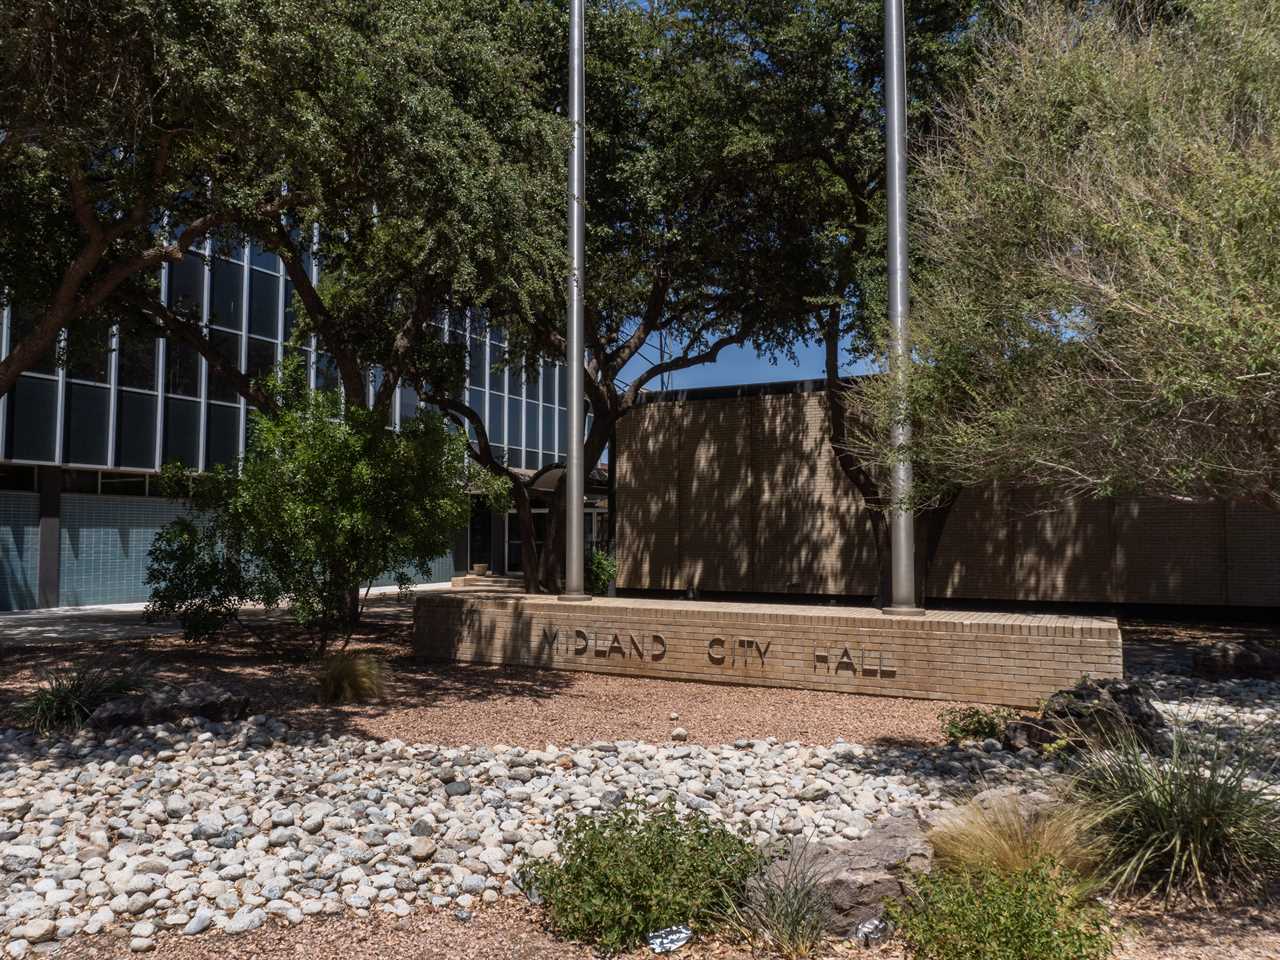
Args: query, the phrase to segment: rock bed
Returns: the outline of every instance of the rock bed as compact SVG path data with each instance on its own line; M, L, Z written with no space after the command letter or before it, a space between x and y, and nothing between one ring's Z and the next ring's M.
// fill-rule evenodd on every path
M293 925L314 914L407 915L424 904L461 912L519 891L512 878L521 860L552 855L556 817L611 808L631 796L655 803L671 795L681 806L742 827L761 842L795 835L858 840L881 818L910 814L926 817L951 805L957 793L1012 782L1037 785L1058 769L1031 751L1004 752L997 741L940 748L870 747L841 742L825 747L744 739L721 747L605 741L572 748L446 748L291 730L274 719L255 717L237 724L190 720L47 743L20 731L0 731L0 942L13 958L54 951L66 939L111 930L138 952L150 951L163 931L193 936L213 929L237 934L273 921ZM1280 684L1254 681L1208 683L1175 676L1150 675L1163 713L1213 718L1220 726L1276 719Z
M273 916L290 925L319 913L383 911L404 917L423 903L462 911L518 891L512 876L521 859L553 854L556 816L609 808L629 797L666 798L749 830L760 841L784 835L860 838L879 817L944 808L956 782L997 782L1040 774L1039 762L990 749L874 750L853 744L818 747L745 740L719 748L615 742L569 749L445 748L296 732L264 716L223 724L192 720L46 744L18 730L0 733L0 932L10 957L51 951L66 938L114 929L139 953L153 948L158 932L249 931Z

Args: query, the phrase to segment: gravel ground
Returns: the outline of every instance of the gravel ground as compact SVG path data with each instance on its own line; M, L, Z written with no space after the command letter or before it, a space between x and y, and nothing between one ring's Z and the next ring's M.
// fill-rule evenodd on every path
M785 837L861 840L881 817L925 818L952 805L954 789L1035 780L1055 769L1029 751L1014 756L992 741L985 748L874 748L845 742L822 748L767 740L740 740L718 747L602 741L569 749L453 748L288 730L282 722L262 716L238 723L213 723L199 719L45 742L18 731L0 732L0 875L8 889L0 898L0 930L15 958L46 944L116 930L126 931L135 952L151 950L160 931L246 933L279 916L292 926L318 915L382 913L410 917L420 904L468 911L502 896L521 896L511 877L521 861L554 855L557 820L618 806L630 797L654 805L667 800L733 826L762 846Z

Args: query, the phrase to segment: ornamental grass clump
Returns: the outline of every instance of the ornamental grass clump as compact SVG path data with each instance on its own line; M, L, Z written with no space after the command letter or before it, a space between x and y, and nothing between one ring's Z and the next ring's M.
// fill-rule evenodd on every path
M729 914L743 901L748 882L762 861L758 850L744 837L697 812L681 816L671 800L651 809L632 801L611 812L562 822L558 829L559 859L524 864L519 874L520 884L543 900L553 929L560 936L593 944L602 952L611 953L637 947L653 932L680 924L688 924L698 933L723 927Z
M794 847L791 855L761 866L748 882L741 902L732 908L726 918L730 928L757 950L789 960L811 957L825 941L832 916L832 900L824 884L826 876L808 840Z
M1197 730L1194 723L1173 722L1167 756L1153 755L1136 731L1121 727L1091 741L1079 758L1072 779L1072 793L1096 810L1099 826L1107 841L1109 879L1119 893L1162 897L1166 902L1185 897L1203 901L1270 898L1280 880L1280 782L1276 744L1280 742L1280 726L1273 721L1245 725L1241 729L1211 732Z
M1082 877L1091 877L1105 855L1105 845L1097 830L1097 815L1091 809L1068 801L1032 803L1009 791L979 803L973 801L940 814L928 835L937 862L950 869L993 869L1008 875L1028 869L1046 858Z
M29 728L42 735L68 732L82 726L97 708L108 701L137 691L140 686L139 677L127 670L114 670L93 666L77 666L50 669L42 672L40 687L17 705L17 721L20 726Z
M968 869L941 869L915 878L907 901L887 904L887 914L912 960L1103 960L1115 952L1116 936L1101 905L1083 893L1079 877L1047 857L1013 873L987 867Z
M318 681L321 703L332 704L360 703L381 699L385 690L385 672L379 660L365 655L345 653L337 653L326 658L321 664Z

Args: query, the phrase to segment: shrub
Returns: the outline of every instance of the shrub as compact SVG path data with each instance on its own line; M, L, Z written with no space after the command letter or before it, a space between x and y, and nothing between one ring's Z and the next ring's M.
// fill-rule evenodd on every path
M334 392L308 389L304 368L293 360L262 386L275 402L272 410L252 412L245 456L237 469L192 475L173 465L163 477L168 494L190 500L191 515L178 518L156 536L149 557L150 617L177 618L189 639L210 639L251 603L270 608L285 604L299 624L318 630L321 651L332 632L347 632L359 621L361 588L390 573L403 587L452 545L452 531L467 523L473 490L482 490L496 504L507 489L487 471L467 471L465 437L448 429L439 415L424 412L393 431L386 429L386 412L344 404Z
M1091 876L1103 856L1102 842L1095 831L1097 816L1078 804L1064 802L1031 806L1011 792L999 795L983 803L970 802L941 814L928 834L936 857L943 867L955 869L992 869L1008 874L1025 870L1047 858L1084 877Z
M1101 828L1109 843L1109 879L1120 893L1146 892L1172 900L1184 895L1203 900L1264 896L1280 878L1280 792L1277 788L1275 744L1279 730L1274 722L1253 725L1229 737L1200 734L1182 722L1172 723L1168 757L1152 756L1136 731L1122 727L1090 743L1078 759L1071 786L1077 797L1096 807Z
M385 687L383 666L377 659L360 654L338 653L326 658L321 664L319 674L319 695L322 703L331 704L357 703L380 699L384 693Z
M760 854L745 838L697 813L681 817L671 801L649 810L631 801L613 812L596 816L582 816L558 827L559 861L541 860L521 867L520 882L527 889L532 888L545 902L553 928L561 936L594 944L607 953L637 947L650 932L686 922L699 932L720 927L731 910L742 901L747 882L760 864Z
M1027 868L1008 874L993 869L943 870L916 879L908 900L902 904L890 902L887 910L911 956L917 960L1100 960L1111 955L1116 944L1103 907L1079 897L1077 878L1051 860L1044 859Z
M1001 738L1008 723L1015 719L1016 715L1013 711L1003 707L985 708L977 706L946 708L938 714L942 732L948 741L995 739Z
M607 594L610 583L616 580L618 567L616 559L608 552L597 549L592 549L588 557L586 576L587 583L586 587L588 592L595 596L602 596Z
M40 687L17 705L17 721L20 726L28 727L43 735L70 731L82 726L97 707L110 700L137 691L140 681L128 671L113 671L100 667L78 666L48 670L43 673Z
M832 913L831 899L823 884L824 877L807 842L794 849L790 857L763 866L748 880L742 901L730 910L727 921L735 931L754 946L789 960L811 956L825 940Z

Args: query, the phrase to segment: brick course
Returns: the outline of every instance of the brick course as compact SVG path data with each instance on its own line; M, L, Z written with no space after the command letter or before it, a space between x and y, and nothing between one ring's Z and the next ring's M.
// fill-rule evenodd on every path
M504 664L674 679L1029 706L1055 691L1074 684L1084 673L1098 678L1121 676L1121 636L1114 618L931 610L925 617L896 617L876 610L769 604L602 598L583 603L564 603L551 598L457 590L419 596L415 610L414 648L419 661Z

